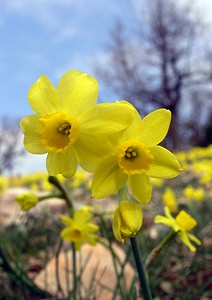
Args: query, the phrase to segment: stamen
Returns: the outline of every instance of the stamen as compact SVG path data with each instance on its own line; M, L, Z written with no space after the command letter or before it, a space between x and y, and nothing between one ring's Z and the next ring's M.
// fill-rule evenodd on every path
M134 158L137 156L137 152L135 148L129 147L125 152L125 158L129 159Z
M39 135L42 143L47 150L53 152L61 152L66 151L67 148L74 144L78 137L79 133L79 126L77 121L71 116L67 114L60 112L56 112L54 113L45 115L45 116L39 119L40 126L40 130Z
M71 126L67 121L65 122L61 125L60 126L58 129L58 132L62 134L64 134L68 136L70 134Z

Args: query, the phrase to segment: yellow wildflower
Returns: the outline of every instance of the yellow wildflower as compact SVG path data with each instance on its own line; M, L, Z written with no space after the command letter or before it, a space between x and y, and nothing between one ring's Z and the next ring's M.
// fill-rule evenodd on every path
M179 174L181 167L173 154L166 149L158 145L166 136L170 124L171 116L171 111L164 109L159 109L151 113L142 119L136 110L134 108L134 114L133 121L130 125L114 143L109 143L108 154L106 158L100 163L94 174L92 185L92 195L97 199L106 197L114 193L123 187L126 183L128 181L133 195L138 201L144 204L148 203L151 197L152 189L149 177L159 178L162 179L175 177Z
M76 250L80 250L83 243L87 243L91 245L95 245L97 241L97 236L94 234L99 230L99 226L95 225L96 224L91 223L91 221L93 217L90 211L87 207L84 208L82 207L74 213L74 217L72 218L67 217L62 215L61 218L62 222L67 226L62 230L61 235L62 239L73 242Z
M177 207L176 197L174 192L170 187L166 187L165 190L165 191L162 197L164 204L164 205L168 207L171 212L177 212L178 206Z
M142 226L143 216L141 208L139 205L131 201L122 201L119 205L119 207L115 210L114 214L113 225L112 223L113 229L114 234L116 238L116 239L122 243L124 243L127 238L133 237L137 234L141 227Z
M105 139L108 134L117 133L127 127L132 118L130 110L127 106L117 103L96 104L98 92L98 83L94 78L78 71L72 70L65 73L60 80L56 89L44 74L31 86L28 94L28 98L31 108L37 113L26 117L21 120L20 124L24 134L24 144L26 149L33 154L43 154L48 153L46 164L49 174L53 176L61 174L67 177L73 176L76 170L78 161L83 168L89 171L98 161L103 153L102 144L104 144ZM116 138L115 134L112 138Z
M33 193L31 192L28 192L21 194L15 197L15 200L19 205L22 211L27 211L33 207L39 202L39 198Z
M203 188L194 188L190 185L188 185L183 191L185 196L189 199L199 201L197 202L202 202L204 200L205 196L205 192Z
M182 241L192 252L196 252L196 249L192 243L191 244L190 240L194 242L198 245L201 245L201 241L192 234L188 232L193 229L197 224L196 220L183 210L181 210L179 214L174 219L171 214L168 207L165 207L165 212L166 218L165 216L157 215L155 218L155 223L162 223L168 226L173 228L174 231L178 233Z
M6 192L4 191L8 188L9 184L9 181L7 177L1 176L0 177L0 193Z

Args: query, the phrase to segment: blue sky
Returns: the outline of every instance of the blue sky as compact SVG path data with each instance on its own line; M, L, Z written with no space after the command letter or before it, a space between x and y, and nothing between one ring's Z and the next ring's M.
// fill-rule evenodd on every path
M122 16L125 17L126 22L131 22L128 10L127 1L122 0L22 0L1 0L0 21L0 35L1 39L0 50L0 89L1 93L0 100L0 118L3 116L8 116L20 119L29 114L33 113L27 101L27 93L32 83L38 79L41 74L46 74L55 86L63 73L70 69L76 69L92 75L92 63L96 57L104 57L104 51L109 39L109 32L113 26L116 19ZM40 170L45 171L45 156L35 155L27 153L25 157L19 160L14 172L23 174L23 173Z
M63 73L70 69L77 69L89 73L91 76L93 71L91 66L96 57L100 57L104 58L106 46L109 40L109 32L113 26L116 19L120 17L128 24L132 24L133 20L130 16L128 2L127 0L1 0L0 21L0 35L1 39L0 52L0 89L1 93L0 100L0 119L2 115L8 115L20 118L32 112L27 101L27 93L32 83L37 80L41 74L46 74L55 86ZM212 0L197 0L210 16L212 16ZM180 0L184 3L187 0Z
M1 0L0 25L1 46L0 47L0 87L1 93L0 102L1 106L0 117L3 115L22 117L32 112L27 101L27 93L31 84L38 79L41 74L46 74L55 86L61 75L69 69L77 69L93 75L91 65L96 56L100 56L108 42L108 32L113 27L115 19L123 15L130 21L126 1L98 0Z
M0 50L0 118L5 115L18 118L21 118L29 114L33 113L27 101L27 93L32 83L37 80L41 74L46 74L55 86L63 73L70 69L76 69L87 73L93 76L92 63L97 57L104 61L105 51L109 41L109 32L113 27L115 20L120 17L130 26L133 22L127 0L1 0L0 21L0 35L1 39ZM17 166L16 171L27 172L40 169L45 171L45 157L28 154ZM208 18L212 16L212 0L197 0L206 11ZM100 98L105 99L101 92L101 81L100 83ZM180 0L183 2L187 0Z

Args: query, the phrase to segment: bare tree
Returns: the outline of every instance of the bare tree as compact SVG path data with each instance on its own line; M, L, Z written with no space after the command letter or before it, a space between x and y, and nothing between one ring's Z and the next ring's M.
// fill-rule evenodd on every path
M197 89L199 96L201 88L202 98L206 99L206 91L209 78L203 67L205 63L204 40L200 38L200 32L203 36L203 27L199 19L195 18L190 6L181 6L173 0L152 0L150 1L145 1L144 11L135 15L135 28L131 30L121 20L117 23L111 35L111 44L108 48L108 60L106 64L99 65L95 64L96 75L122 99L126 99L132 102L142 114L147 113L153 109L163 107L169 109L172 113L172 121L169 136L170 147L175 148L179 148L182 143L182 137L186 136L184 131L185 127L183 125L186 111L188 116L191 112L189 104L192 104L192 96Z
M11 171L17 158L25 153L21 142L21 138L22 134L17 121L12 119L8 117L2 117L0 127L0 174L2 174L6 171Z

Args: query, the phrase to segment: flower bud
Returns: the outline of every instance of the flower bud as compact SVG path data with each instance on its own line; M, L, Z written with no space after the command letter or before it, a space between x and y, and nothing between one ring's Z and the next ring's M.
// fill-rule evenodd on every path
M131 201L122 201L119 206L115 211L114 213L114 217L112 227L113 225L113 231L116 238L119 241L123 244L127 238L133 237L137 234L140 229L142 225L143 215L141 208L138 204Z
M30 192L29 192L16 196L15 200L19 205L21 209L21 210L26 211L27 211L33 207L38 203L39 199L36 195Z

